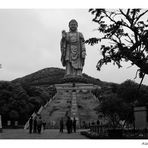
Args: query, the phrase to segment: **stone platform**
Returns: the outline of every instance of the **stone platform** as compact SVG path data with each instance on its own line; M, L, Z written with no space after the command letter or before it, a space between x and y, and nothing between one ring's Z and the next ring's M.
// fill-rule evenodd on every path
M74 83L69 83L59 84L55 84L55 86L57 90L58 91L62 91L67 90L71 91L72 90L77 90L77 92L80 91L90 91L97 88L101 88L100 87L92 84L81 83L77 83L73 82Z
M47 126L48 124L50 128L52 126L52 122L54 121L54 125L55 127L59 127L59 122L61 117L64 117L66 123L66 116L70 116L71 118L75 117L77 121L77 127L81 127L84 122L87 123L94 121L96 121L98 117L97 113L95 110L95 109L99 104L99 102L91 92L91 90L98 88L101 88L92 84L80 83L73 83L75 82L72 83L56 84L55 86L57 90L57 92L53 100L52 100L50 104L48 104L46 108L41 113L43 120L46 120Z

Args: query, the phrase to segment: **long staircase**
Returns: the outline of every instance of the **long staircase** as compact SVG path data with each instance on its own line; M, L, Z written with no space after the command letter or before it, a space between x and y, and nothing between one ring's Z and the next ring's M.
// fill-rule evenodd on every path
M72 83L66 83L62 84L56 84L57 93L56 94L53 98L51 98L49 102L40 108L38 112L41 116L43 121L46 122L46 128L59 128L59 123L61 118L63 117L65 123L66 121L68 116L72 118L73 118L74 116L77 121L77 127L82 127L84 123L84 122L88 124L97 120L98 118L98 116L96 110L100 104L99 100L91 93L91 90L96 88L97 87L92 84L76 83L75 85ZM25 129L27 129L29 125L29 122L27 122L24 128ZM36 115L35 112L34 114L33 112L33 119Z
M96 113L95 107L96 109L99 105L100 104L98 99L95 98L92 93L88 92L86 93L80 92L78 93L77 94L77 103L79 115L80 123L82 125L84 121L88 124L90 121L90 123L97 120L98 118L97 111Z
M59 126L59 122L61 118L61 117L65 117L64 119L66 120L66 116L71 115L71 101L72 101L71 97L71 93L67 92L58 92L54 97L54 99L45 107L44 108L41 113L42 118L45 122L46 120L46 127L49 128L58 128Z
M71 109L71 117L77 117L78 119L78 114L77 101L77 94L76 96L77 93L76 92L72 92L72 99L71 106L72 104Z
M75 117L77 121L77 126L79 123L79 127L85 120L85 123L96 121L98 117L96 112L94 109L99 105L99 101L89 92L86 93L74 91L59 91L61 92L57 92L57 93L51 101L45 106L43 108L40 114L41 114L43 120L46 121L46 127L49 128L59 128L59 122L62 116L64 119L66 123L66 116L70 116L71 118Z

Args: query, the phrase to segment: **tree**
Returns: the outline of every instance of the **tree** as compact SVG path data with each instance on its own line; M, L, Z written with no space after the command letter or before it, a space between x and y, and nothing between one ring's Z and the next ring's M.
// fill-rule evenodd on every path
M137 94L137 88L138 84L133 81L129 80L128 80L124 82L119 85L117 91L118 96L124 100L125 102L131 104L131 102L134 106L134 104L137 105L147 105L148 103L148 87L144 85L143 84L138 92Z
M93 22L97 23L98 25L99 36L88 39L86 42L87 43L91 45L98 44L96 43L101 42L102 59L99 60L97 64L97 69L100 70L101 66L108 63L112 62L118 66L119 68L122 67L121 61L125 61L126 62L130 61L131 65L135 65L139 67L138 71L139 73L139 77L143 79L145 74L148 74L148 22L146 14L147 14L148 10L136 9L121 9L115 10L109 9L90 9L89 11L93 16L94 14Z
M121 126L120 124L121 122L119 121L124 121L124 123L122 127L124 127L124 125L132 124L134 120L133 111L134 104L139 106L148 104L148 87L144 85L142 85L140 90L139 91L139 97L135 96L137 95L137 88L138 84L133 81L129 80L126 80L126 81L122 83L117 85L113 84L111 84L111 87L104 87L101 91L97 89L91 92L99 99L100 103L100 104L97 108L96 106L96 111L103 113L103 115L109 119L109 122L111 126L115 128Z
M18 120L19 118L19 113L15 110L13 110L9 112L9 118L12 120Z
M133 121L132 106L128 103L127 103L121 98L116 94L112 93L113 94L110 94L103 96L103 98L98 111L103 113L103 115L109 119L109 124L110 122L111 127L115 128L120 127L122 127L122 124L121 126L120 121L124 120L126 124L128 121L128 123L132 123Z
M137 90L138 84L130 80L126 80L126 81L120 84L117 90L117 92L118 96L122 98L122 100L123 98L125 102L130 103L135 103L133 102L137 101L137 95L136 97L137 93Z

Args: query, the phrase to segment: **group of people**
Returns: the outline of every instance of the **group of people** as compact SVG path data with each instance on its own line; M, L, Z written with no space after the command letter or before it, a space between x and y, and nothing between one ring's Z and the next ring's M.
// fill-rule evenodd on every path
M38 116L33 119L32 115L29 120L29 131L30 135L32 133L37 133L41 134L42 125L44 130L45 129L45 125L46 123L42 121L42 120L41 116Z
M74 116L73 120L68 116L66 121L66 125L67 133L72 133L74 131L76 134L76 120ZM64 121L63 116L60 120L60 132L63 133L64 125Z
M32 133L37 133L41 134L42 126L43 128L43 130L45 130L46 122L43 121L41 117L42 116L37 116L33 118L32 115L29 120L29 131L30 135ZM63 133L64 127L65 124L67 131L67 133L70 133L75 132L76 134L76 120L74 116L73 120L68 116L65 123L64 124L64 120L63 116L60 120L60 133Z

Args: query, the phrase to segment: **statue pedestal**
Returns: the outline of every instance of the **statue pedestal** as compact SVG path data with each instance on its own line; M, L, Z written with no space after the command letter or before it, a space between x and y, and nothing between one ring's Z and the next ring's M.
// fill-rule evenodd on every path
M86 110L86 113L84 108L84 112L81 112L79 108L88 107L84 105L84 106L81 107L81 104L86 103L87 103L87 97L88 99L88 104L90 99L95 102L96 101L97 103L98 104L94 103L95 105L93 106L99 105L99 101L97 100L94 99L96 99L92 94L91 92L93 89L100 88L99 86L96 86L92 84L81 83L75 82L77 83L72 82L74 83L70 82L72 83L56 84L55 85L55 86L57 90L57 94L59 94L63 95L67 93L69 93L71 97L69 97L67 101L69 101L71 105L70 108L68 115L73 119L75 117L77 121L77 127L81 127L82 123L80 123L87 120L87 113L89 117L88 118L92 121L97 120L97 116L94 112L96 112L92 109L94 108L90 109L90 115ZM84 102L83 99L86 98L86 99ZM94 113L95 114L95 118L94 116ZM91 115L92 113L93 115Z
M88 83L88 80L82 76L75 76L69 75L65 75L63 79L60 81L63 83Z
M101 88L98 86L96 86L92 84L89 84L77 82L68 82L70 83L56 84L55 85L57 92L53 99L52 99L50 103L48 103L41 113L42 119L46 121L47 128L51 128L51 124L54 120L55 123L54 128L59 128L60 119L63 118L64 120L64 125L66 125L67 117L67 116L71 117L72 120L75 116L76 121L77 119L76 125L77 123L77 128L81 128L85 127L83 125L84 122L88 124L86 125L89 125L89 122L96 121L97 121L98 117L98 115L95 109L96 108L97 108L99 104L99 100L91 93L91 90L98 88Z
M81 83L75 82L77 83L73 82L74 83L70 82L72 83L57 84L55 84L55 86L57 90L58 91L62 92L60 91L67 91L65 90L70 91L78 91L76 92L83 91L90 91L97 88L101 88L100 87L92 84Z

